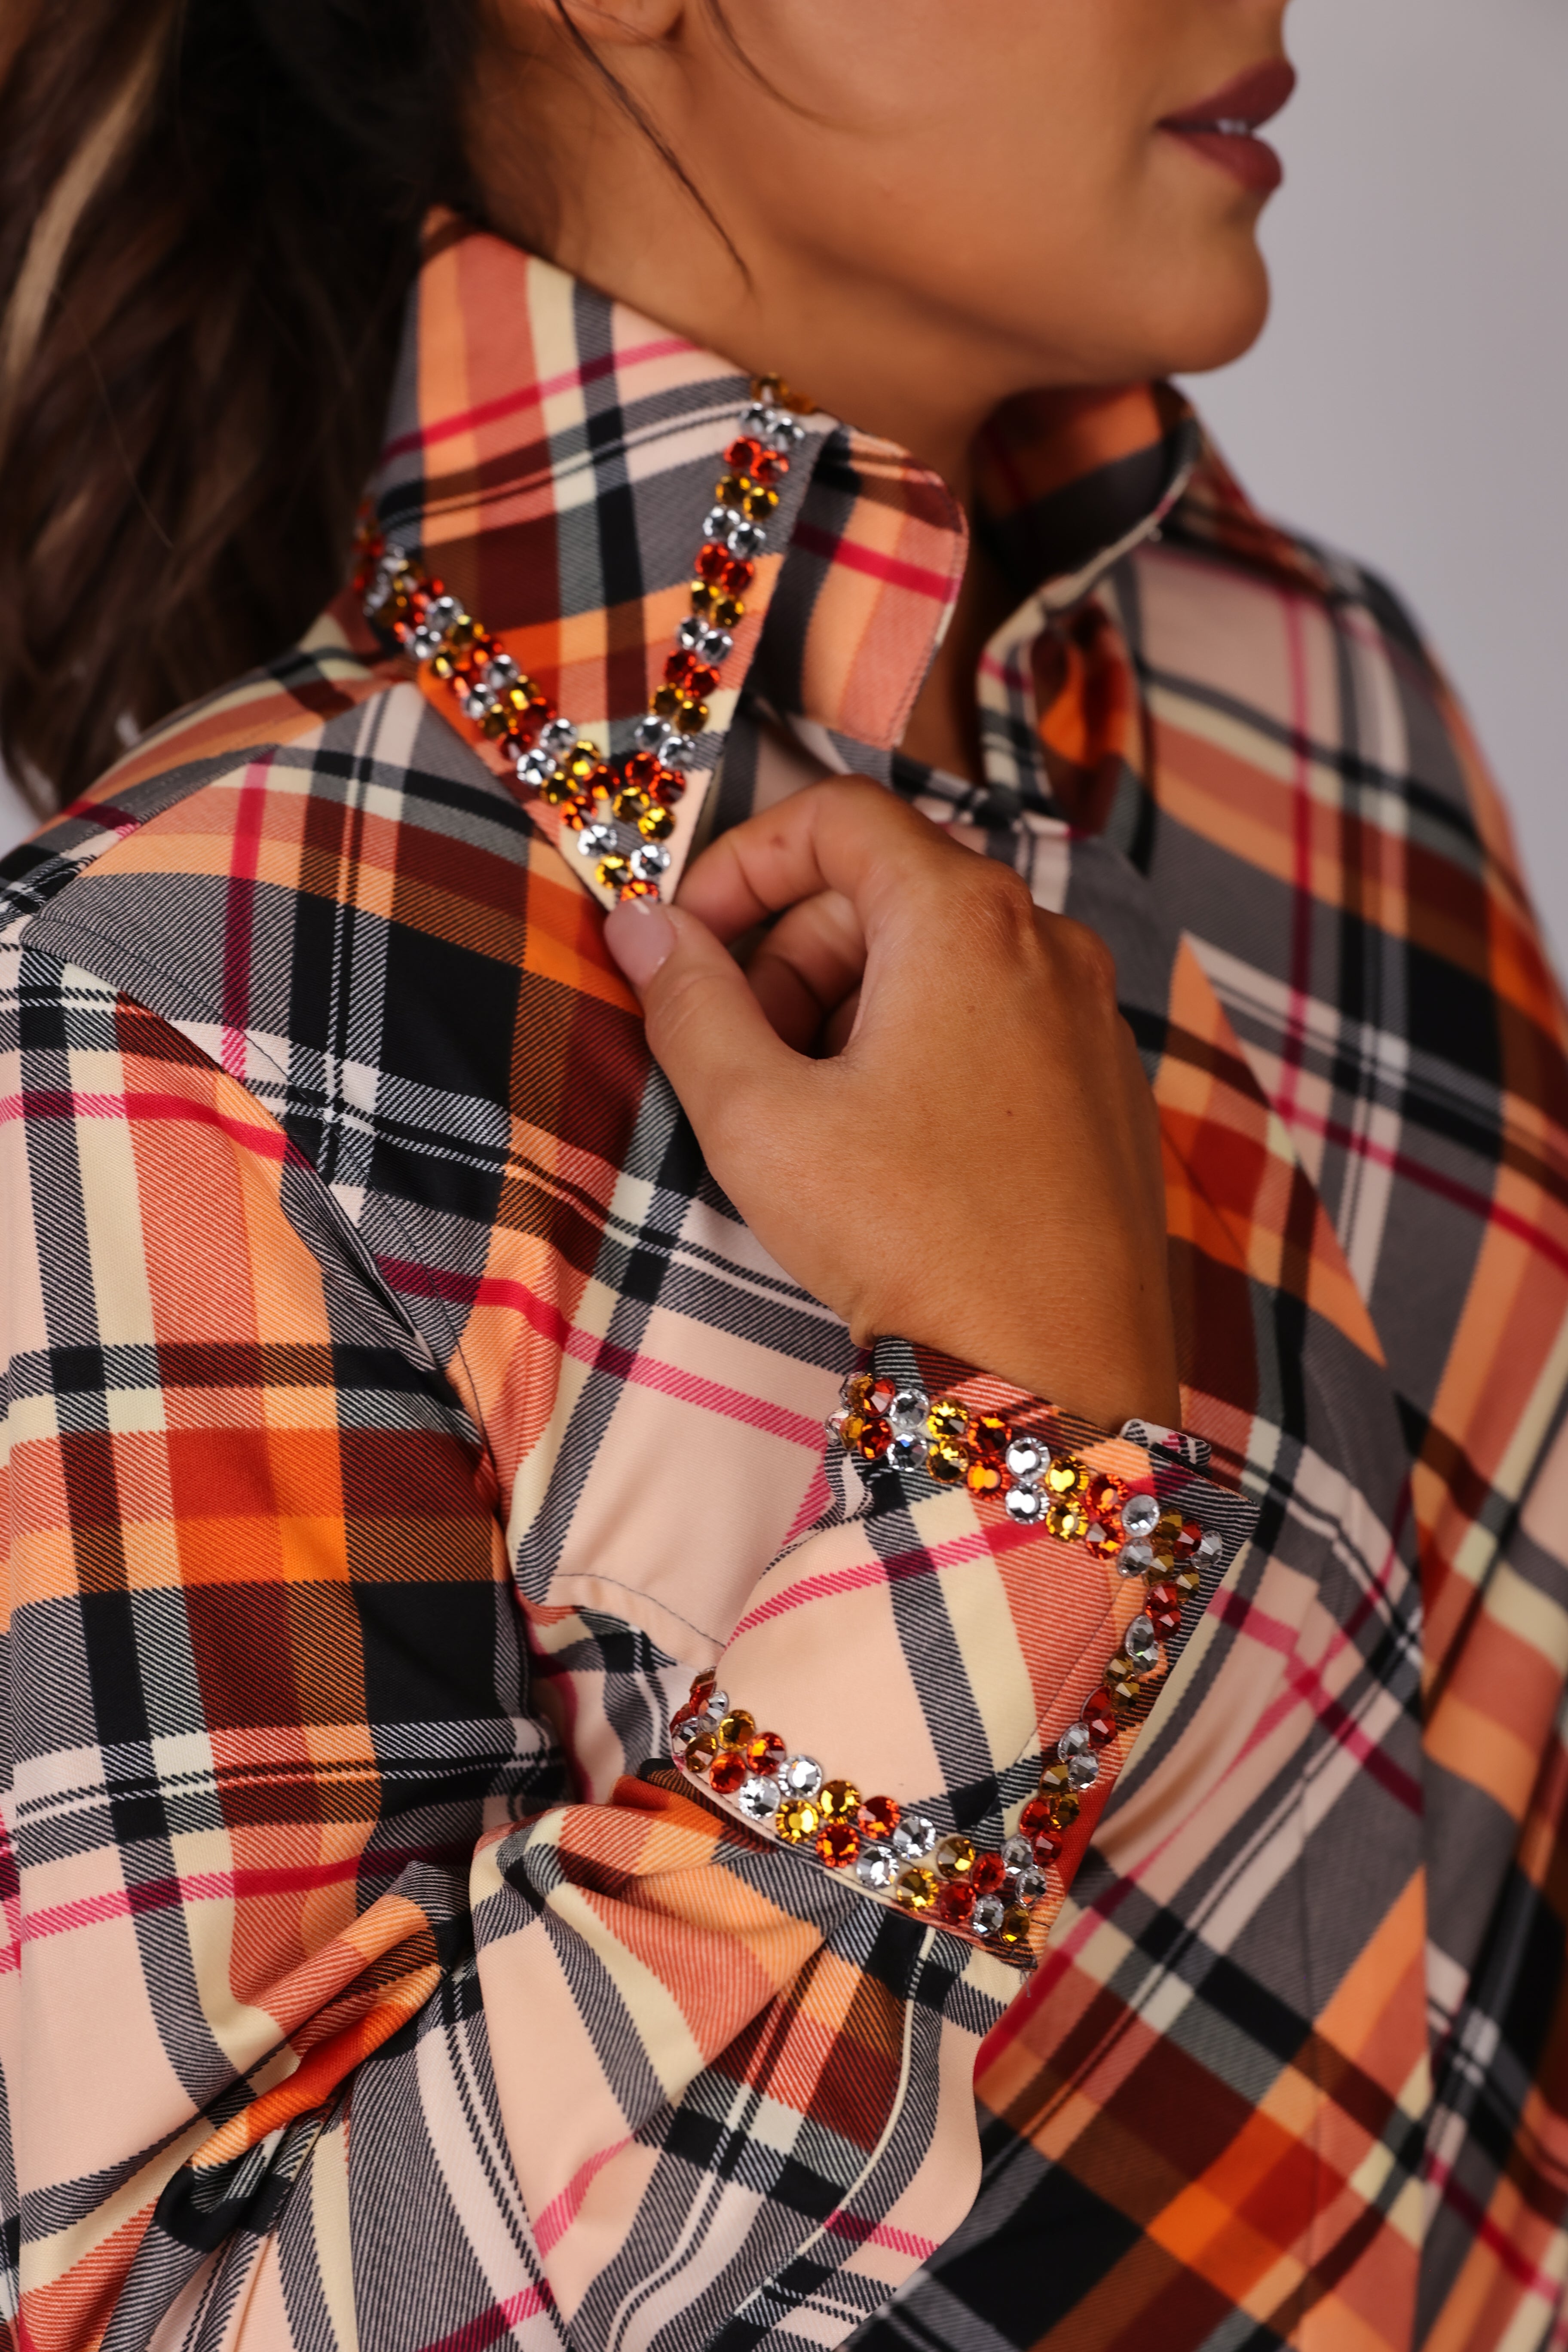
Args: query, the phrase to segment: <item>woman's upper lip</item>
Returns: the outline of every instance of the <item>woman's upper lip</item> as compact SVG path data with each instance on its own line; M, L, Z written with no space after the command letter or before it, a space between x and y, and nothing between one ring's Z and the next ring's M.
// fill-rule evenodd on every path
M1179 131L1224 130L1254 131L1276 115L1286 106L1296 87L1296 70L1288 59L1278 58L1244 71L1200 102L1163 118L1161 127Z

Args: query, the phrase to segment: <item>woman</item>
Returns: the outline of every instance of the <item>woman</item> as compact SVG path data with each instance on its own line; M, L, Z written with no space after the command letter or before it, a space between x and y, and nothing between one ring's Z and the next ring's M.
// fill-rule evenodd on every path
M1264 316L1256 223L1279 169L1257 129L1289 94L1278 0L490 0L489 6L75 2L19 26L7 74L3 476L7 754L70 803L5 869L13 1949L5 2027L16 2343L54 2347L892 2346L1519 2346L1551 2342L1564 2270L1561 1821L1567 1074L1562 1018L1492 792L1431 661L1384 588L1258 520L1163 378L1234 356ZM374 473L353 589L342 589L358 484Z

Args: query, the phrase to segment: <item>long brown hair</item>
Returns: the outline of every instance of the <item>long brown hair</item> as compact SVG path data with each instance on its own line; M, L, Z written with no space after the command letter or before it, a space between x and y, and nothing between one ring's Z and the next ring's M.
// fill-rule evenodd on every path
M458 133L463 77L474 47L473 0L0 0L0 754L41 809L78 793L116 756L127 734L288 646L340 582L356 500L375 453L403 293L415 266L418 223L431 201L470 204Z

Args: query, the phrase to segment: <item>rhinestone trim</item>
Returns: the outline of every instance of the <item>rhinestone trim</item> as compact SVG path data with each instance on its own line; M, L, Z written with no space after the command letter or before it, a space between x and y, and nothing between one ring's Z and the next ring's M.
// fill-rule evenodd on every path
M371 510L361 513L353 586L367 621L446 683L465 715L499 749L525 796L542 800L576 835L581 855L594 861L596 880L621 898L657 898L672 860L667 847L695 738L701 734L739 625L792 457L806 431L799 417L812 405L770 377L756 379L736 437L729 446L689 587L690 609L627 753L608 761L416 554L386 538Z
M1179 1631L1184 1598L1201 1582L1201 1567L1218 1555L1222 1542L1141 1494L1127 1496L1110 1480L1123 1528L1132 1502L1154 1503L1156 1517L1133 1511L1131 1526L1149 1528L1153 1540L1138 1545L1155 1555L1146 1608L1131 1620L1099 1685L1044 1759L1037 1794L1024 1805L1016 1832L995 1851L979 1848L962 1832L942 1837L928 1815L888 1795L865 1796L847 1780L828 1777L816 1759L791 1751L781 1734L763 1728L704 1673L670 1724L671 1753L676 1765L752 1825L809 1854L829 1871L852 1870L862 1891L1032 1969L1029 1915L1047 1893L1082 1798L1100 1777L1100 1754L1139 1710L1163 1662L1163 1643ZM932 1443L955 1444L953 1416L965 1410L952 1398L932 1403L921 1391L889 1391L881 1418L891 1421L896 1402L908 1430L941 1423ZM1003 1454L1027 1450L1040 1459L1011 1474L1021 1491L1037 1491L1047 1465L1070 1459L1007 1432ZM851 1411L863 1416L879 1385L861 1377Z
M1171 1584L1178 1614L1183 1595L1196 1589L1204 1568L1221 1551L1221 1538L1145 1490L1132 1488L996 1413L977 1413L955 1397L931 1398L924 1390L862 1373L845 1381L843 1411L830 1417L826 1428L867 1478L887 1470L921 1471L936 1484L999 1500L1016 1524L1039 1528L1060 1541L1081 1542L1128 1575L1142 1574L1153 1585Z

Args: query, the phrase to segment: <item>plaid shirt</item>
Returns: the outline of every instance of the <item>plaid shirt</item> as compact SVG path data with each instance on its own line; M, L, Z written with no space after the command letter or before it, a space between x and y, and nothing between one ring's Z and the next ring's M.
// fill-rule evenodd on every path
M665 1722L700 1670L797 1746L986 1843L1003 1836L1139 1603L1110 1569L962 1490L845 1473L820 1427L854 1359L845 1330L765 1258L712 1184L605 950L584 872L442 693L383 650L345 603L277 665L165 726L5 866L0 926L8 1569L6 2294L16 2346L476 2352L482 2347L1518 2347L1552 2344L1568 2259L1561 1707L1568 1641L1568 1141L1564 1027L1495 798L1440 677L1384 588L1261 524L1175 403L1143 394L1017 404L986 437L982 524L1021 602L982 663L983 783L919 772L894 751L963 567L963 525L942 487L897 450L815 416L697 763L680 850L815 771L868 768L1106 938L1161 1111L1188 1442L1081 1430L977 1373L884 1344L881 1364L1022 1414L1224 1538L1147 1710L1117 1734L1037 1914L1033 1973L745 1825L669 1764ZM733 369L492 239L444 227L413 298L380 509L604 748L623 746L668 646L715 467L747 389Z

